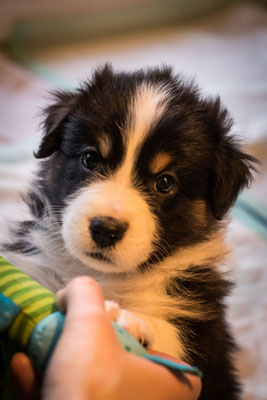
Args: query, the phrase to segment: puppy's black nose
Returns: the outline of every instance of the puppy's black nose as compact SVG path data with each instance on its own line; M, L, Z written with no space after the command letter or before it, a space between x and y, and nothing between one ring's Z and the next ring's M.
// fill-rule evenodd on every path
M121 240L124 234L128 227L127 222L120 221L114 218L110 217L97 217L92 219L89 228L91 236L95 243L102 248L114 245L117 241Z

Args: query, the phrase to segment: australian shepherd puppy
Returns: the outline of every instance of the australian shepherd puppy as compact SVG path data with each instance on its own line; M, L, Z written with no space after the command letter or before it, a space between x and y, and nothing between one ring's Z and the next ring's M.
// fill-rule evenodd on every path
M74 92L55 92L54 103L45 110L44 134L36 158L41 159L39 172L27 200L32 217L16 226L9 244L5 246L7 258L51 290L56 291L77 275L90 275L98 281L104 292L107 310L113 318L147 346L180 358L200 368L204 375L201 400L232 400L240 398L239 384L235 374L232 356L234 344L226 323L224 300L231 286L221 271L226 253L223 237L225 215L234 202L240 190L250 182L253 157L243 153L235 140L229 133L232 121L218 99L204 98L192 82L186 82L165 67L130 73L115 73L108 64L94 73L91 79Z

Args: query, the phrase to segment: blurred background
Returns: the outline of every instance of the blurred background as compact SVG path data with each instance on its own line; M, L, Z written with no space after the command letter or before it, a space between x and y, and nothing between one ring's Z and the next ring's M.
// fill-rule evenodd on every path
M236 360L245 388L244 400L267 400L267 220L267 1L199 0L0 0L0 219L1 229L0 238L6 235L7 219L22 218L26 212L20 199L20 193L26 189L36 166L32 153L37 147L40 137L41 109L49 103L49 91L60 88L71 90L90 75L99 64L111 61L115 70L132 70L149 66L167 64L186 77L195 78L205 94L212 95L220 94L222 101L229 109L236 122L234 129L245 142L247 150L260 159L261 165L252 188L240 196L232 212L233 220L226 235L234 250L230 273L237 283L229 302L228 317L240 347Z

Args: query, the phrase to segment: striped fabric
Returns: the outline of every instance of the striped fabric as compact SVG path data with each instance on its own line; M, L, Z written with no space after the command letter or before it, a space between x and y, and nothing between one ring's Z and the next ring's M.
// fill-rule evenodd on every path
M15 319L8 332L8 336L12 341L17 343L23 348L25 347L34 328L38 322L48 315L57 310L54 294L30 278L28 276L1 257L0 258L0 292L11 300L20 307L21 312Z

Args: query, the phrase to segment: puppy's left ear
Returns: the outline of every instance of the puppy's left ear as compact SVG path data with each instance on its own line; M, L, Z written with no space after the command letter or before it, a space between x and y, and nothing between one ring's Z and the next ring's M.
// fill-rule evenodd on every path
M253 179L251 171L255 169L253 164L258 162L255 158L242 152L231 137L225 137L223 141L219 144L219 148L215 155L215 162L213 182L212 186L211 205L213 213L216 219L220 220L233 204L241 190L249 185Z
M78 97L76 93L62 91L58 91L53 94L55 100L54 104L47 107L44 111L45 119L43 124L44 130L44 134L41 141L38 151L33 153L36 159L44 158L50 156L54 152L59 149L62 137L63 131L63 126L68 116L74 108L77 102Z

